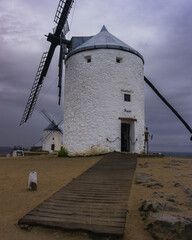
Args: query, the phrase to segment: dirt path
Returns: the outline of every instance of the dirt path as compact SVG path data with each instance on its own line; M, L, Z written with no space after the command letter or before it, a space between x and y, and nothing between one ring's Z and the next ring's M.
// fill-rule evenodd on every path
M37 157L11 158L0 158L0 240L51 240L55 239L78 240L94 239L84 232L68 232L55 229L51 229L36 227L31 228L29 231L23 230L17 225L17 221L28 212L59 189L97 162L102 157L80 158L59 158L52 156L35 156ZM177 159L165 158L139 159L136 171L151 174L153 179L160 182L163 186L159 189L153 189L143 184L136 184L133 182L130 198L128 204L128 211L125 235L120 240L152 240L151 236L145 229L145 224L138 209L141 205L141 202L146 199L151 200L155 199L154 192L162 191L166 194L175 196L175 204L183 209L185 215L192 216L192 211L190 207L184 206L189 200L181 188L185 185L191 185L192 179L192 159L180 159L177 165ZM38 172L38 190L34 193L27 190L28 173L33 170ZM145 162L149 162L147 167L142 167ZM180 183L179 187L174 187L175 183Z

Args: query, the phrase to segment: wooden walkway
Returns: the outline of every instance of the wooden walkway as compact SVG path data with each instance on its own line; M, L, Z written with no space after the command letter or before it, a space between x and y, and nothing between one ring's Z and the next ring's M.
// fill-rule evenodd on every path
M115 235L123 235L125 226L127 207L132 181L137 161L136 156L117 153L111 153L106 155L97 163L67 185L54 194L19 220L18 224L41 225L49 227L57 227L72 230L81 230L90 231L95 233Z

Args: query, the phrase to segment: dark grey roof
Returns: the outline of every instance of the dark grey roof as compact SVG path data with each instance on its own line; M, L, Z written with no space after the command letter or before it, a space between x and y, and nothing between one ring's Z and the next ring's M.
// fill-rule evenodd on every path
M57 131L61 132L61 129L53 122L49 124L44 130L45 132L45 130L52 131Z
M72 40L71 49L67 56L67 58L76 53L83 51L95 49L102 49L100 48L109 49L118 49L123 51L127 51L132 53L140 57L144 63L144 60L141 54L137 51L114 36L110 33L108 31L105 26L103 26L100 32L96 35L92 37L77 37L79 38L73 37Z

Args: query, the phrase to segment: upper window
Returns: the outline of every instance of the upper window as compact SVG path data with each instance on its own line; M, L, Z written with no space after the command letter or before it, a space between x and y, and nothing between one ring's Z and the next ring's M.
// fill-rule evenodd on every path
M86 56L85 58L87 62L91 62L91 56Z
M122 58L118 57L116 57L116 61L117 63L121 63L122 62Z
M124 94L124 101L129 101L130 103L131 99L131 95L129 94Z

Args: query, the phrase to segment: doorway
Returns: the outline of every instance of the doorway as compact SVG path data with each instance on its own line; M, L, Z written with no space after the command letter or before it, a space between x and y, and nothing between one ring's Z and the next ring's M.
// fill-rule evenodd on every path
M51 144L51 150L54 151L55 149L55 144Z
M126 123L121 123L121 152L130 152L130 124Z

